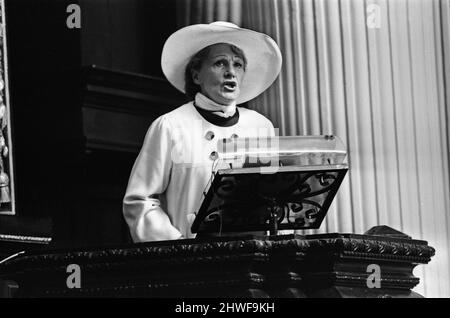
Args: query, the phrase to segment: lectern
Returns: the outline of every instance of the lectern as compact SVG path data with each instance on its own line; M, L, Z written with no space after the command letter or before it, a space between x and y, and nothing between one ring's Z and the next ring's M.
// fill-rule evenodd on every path
M218 145L218 157L206 195L192 227L192 232L201 234L212 233L219 235L230 232L269 231L271 235L276 235L278 230L317 229L325 217L328 209L348 169L344 161L346 153L341 141L336 136L300 136L280 137L247 138L234 138L219 140Z

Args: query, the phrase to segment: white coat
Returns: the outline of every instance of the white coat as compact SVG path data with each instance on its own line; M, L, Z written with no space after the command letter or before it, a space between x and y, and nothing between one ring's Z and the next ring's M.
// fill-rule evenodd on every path
M147 133L141 150L132 169L126 193L123 202L123 212L134 242L176 239L181 237L190 238L194 237L190 230L193 217L200 207L204 196L203 192L211 177L213 165L217 149L217 140L224 138L229 138L235 135L241 137L274 136L274 128L271 122L265 117L255 111L239 107L239 119L237 123L229 127L223 127L217 126L205 120L195 108L192 101L170 112L161 116L152 123Z

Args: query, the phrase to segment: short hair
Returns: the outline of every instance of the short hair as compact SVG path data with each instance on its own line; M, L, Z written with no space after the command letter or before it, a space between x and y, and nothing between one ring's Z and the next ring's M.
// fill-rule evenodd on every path
M201 91L201 87L194 82L192 77L193 75L193 70L200 71L203 62L208 56L210 52L212 46L219 44L225 44L229 46L232 52L238 56L243 60L244 66L244 71L246 70L247 62L246 57L242 49L232 44L226 43L217 43L206 47L197 52L190 60L186 67L185 72L185 92L186 96L190 99L194 99L196 94Z

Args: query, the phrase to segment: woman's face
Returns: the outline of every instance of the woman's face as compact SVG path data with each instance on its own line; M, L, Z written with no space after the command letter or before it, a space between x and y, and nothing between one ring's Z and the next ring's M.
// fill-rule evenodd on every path
M228 105L236 101L240 93L240 88L245 72L243 59L231 50L230 46L226 44L216 44L211 47L208 57L202 62L202 65L199 71L193 70L193 82L201 87L201 93L208 97L217 103L225 105Z

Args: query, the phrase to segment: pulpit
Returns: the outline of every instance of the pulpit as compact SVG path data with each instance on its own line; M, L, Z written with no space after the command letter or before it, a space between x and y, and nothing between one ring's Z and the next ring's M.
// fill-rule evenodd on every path
M265 298L272 297L422 297L411 290L420 280L411 273L416 265L428 263L435 250L424 241L415 240L388 227L375 227L363 235L345 234L250 236L218 237L146 243L85 249L36 251L16 256L0 264L1 277L17 283L16 297L237 297ZM77 278L69 269L77 267ZM71 279L78 280L78 284L71 284Z
M362 234L331 233L310 235L286 234L280 230L318 229L348 169L342 144L336 136L316 136L312 137L266 137L265 141L240 138L219 141L218 158L213 167L211 180L204 193L204 199L190 230L198 236L194 239L72 249L50 249L20 253L0 262L0 279L15 282L18 287L13 295L19 297L246 297L257 298L354 297L422 297L411 290L420 282L412 273L416 265L428 263L436 251L424 241L415 239L387 226L377 226Z

